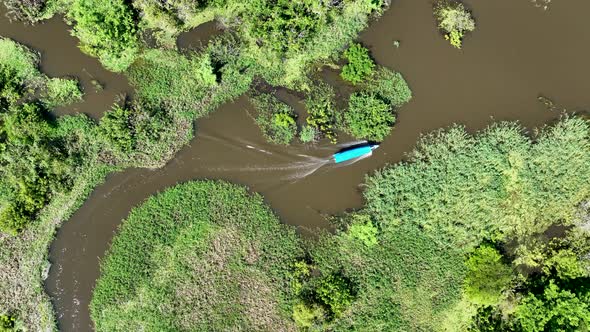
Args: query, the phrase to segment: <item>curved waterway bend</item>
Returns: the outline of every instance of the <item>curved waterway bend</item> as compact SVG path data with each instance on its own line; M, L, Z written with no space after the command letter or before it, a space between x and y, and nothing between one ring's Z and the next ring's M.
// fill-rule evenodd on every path
M179 182L195 179L223 179L249 186L252 191L260 192L284 222L298 226L304 233L328 226L323 216L362 205L359 187L366 173L402 159L405 152L410 151L421 133L456 123L464 123L471 132L497 120L518 120L529 128L541 125L560 116L545 109L536 99L539 93L553 99L559 105L575 111L590 106L590 95L585 87L590 73L586 58L590 45L590 23L585 16L590 9L590 1L573 0L552 3L549 10L543 11L525 0L465 1L473 9L478 23L478 29L466 39L463 50L455 50L435 31L430 0L397 0L380 20L373 23L361 37L379 63L401 71L408 80L414 93L414 100L402 109L392 134L371 157L345 167L323 165L330 154L338 148L331 145L280 147L267 144L244 110L250 107L245 97L224 106L207 118L197 121L197 137L165 167L159 170L131 169L109 176L106 182L95 190L85 203L59 231L50 251L52 266L46 286L55 306L61 331L91 331L92 327L87 307L99 270L99 263L120 222L132 209L151 195ZM60 60L60 54L69 54L69 48L60 49L61 38L68 39L65 25L53 20L41 26L14 31L5 31L5 24L0 25L0 33L36 48L40 48L45 57L53 57L65 70L53 70L44 59L43 69L52 75L83 75L76 61ZM99 106L88 98L79 111L92 109ZM326 77L331 83L340 84L334 72L326 71ZM49 41L44 48L36 33L45 33ZM112 84L126 85L125 79L117 75ZM393 40L400 40L402 47L394 48Z

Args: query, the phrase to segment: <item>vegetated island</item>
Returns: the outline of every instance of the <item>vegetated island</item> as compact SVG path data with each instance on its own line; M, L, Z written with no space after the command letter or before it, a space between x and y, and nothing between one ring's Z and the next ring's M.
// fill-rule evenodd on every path
M590 207L590 122L580 118L566 118L529 138L516 123L498 123L472 137L459 125L424 137L406 162L392 165L367 178L364 208L334 219L339 230L334 234L324 233L319 240L306 243L298 239L291 228L280 224L257 195L249 196L244 189L222 182L193 182L180 185L154 197L133 211L122 225L105 260L92 303L92 316L99 331L158 330L198 330L413 331L514 331L584 330L590 325L590 231L588 227Z

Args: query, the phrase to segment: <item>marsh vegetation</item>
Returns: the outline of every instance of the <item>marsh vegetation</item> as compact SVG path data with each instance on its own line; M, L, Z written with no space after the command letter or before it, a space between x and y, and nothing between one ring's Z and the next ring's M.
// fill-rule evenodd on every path
M424 331L520 331L587 330L590 326L590 236L588 229L590 189L590 125L585 118L564 115L560 121L529 133L515 122L499 122L474 135L458 124L423 136L405 160L368 174L363 188L364 206L330 217L335 232L320 232L317 239L305 240L290 226L283 225L259 195L223 181L198 181L177 185L146 200L125 218L104 259L90 308L96 331L228 330L315 331L385 330ZM82 52L98 59L107 70L124 74L135 91L134 96L121 98L96 121L83 114L55 116L56 108L85 100L82 84L72 77L50 77L40 71L40 53L12 40L0 38L0 314L0 330L56 330L55 314L41 284L48 271L47 251L57 227L73 213L108 174L129 167L161 168L194 137L194 120L209 115L220 106L246 94L250 99L250 116L268 142L286 147L298 138L302 143L337 142L340 135L379 142L390 136L400 109L414 97L403 75L376 62L371 44L355 41L359 33L386 8L385 2L369 0L331 1L296 0L214 1L80 0L4 0L12 18L36 24L57 14L68 22ZM454 47L461 48L465 35L475 29L475 20L466 5L452 1L438 1L433 8L438 28ZM223 31L196 50L177 50L176 37L214 19ZM300 113L279 97L278 90L294 92L306 112ZM322 71L331 69L341 84L329 83ZM103 84L92 78L97 91Z

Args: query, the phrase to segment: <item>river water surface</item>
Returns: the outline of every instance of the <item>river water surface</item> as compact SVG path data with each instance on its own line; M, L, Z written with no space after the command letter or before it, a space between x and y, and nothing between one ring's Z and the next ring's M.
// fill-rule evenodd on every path
M326 143L311 147L301 146L281 147L267 144L245 111L251 107L245 97L223 106L209 117L196 122L196 138L167 165L159 170L131 169L109 176L106 182L95 190L86 202L60 229L50 251L52 266L46 286L56 309L60 329L64 331L92 331L88 308L92 290L99 273L99 262L122 219L135 207L151 195L177 183L194 179L223 179L248 186L253 191L260 192L283 222L297 226L302 233L313 234L317 228L328 228L325 216L362 206L360 186L365 175L383 166L403 160L404 154L411 150L420 134L455 123L463 124L472 132L494 121L518 120L529 129L557 119L559 114L548 110L536 100L539 95L544 95L570 111L581 111L590 106L588 53L590 49L590 22L586 17L590 9L590 2L586 0L554 1L548 10L537 9L529 0L464 1L473 11L477 21L477 30L466 38L462 51L453 48L436 31L430 0L397 0L379 21L374 21L360 37L378 63L401 72L409 82L415 98L399 112L397 124L392 133L372 157L344 167L329 164L329 156L341 147ZM41 25L29 28L0 19L0 33L41 51L44 71L51 76L73 75L80 78L87 93L85 102L60 110L60 114L83 111L98 119L119 93L130 93L125 77L104 71L97 61L80 53L65 24L56 18ZM198 47L215 29L212 24L205 26L206 33L199 29L181 36L178 44L182 47ZM91 88L90 79L97 79L105 84L105 90L95 93ZM326 71L325 76L332 82L339 82L334 72ZM285 99L296 102L296 98L282 93ZM394 40L400 40L400 48L394 46Z

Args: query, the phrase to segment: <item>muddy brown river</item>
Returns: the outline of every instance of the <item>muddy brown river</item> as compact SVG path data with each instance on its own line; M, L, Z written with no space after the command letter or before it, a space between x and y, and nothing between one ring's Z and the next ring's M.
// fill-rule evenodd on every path
M527 0L464 1L473 11L477 21L477 30L466 38L462 51L453 48L436 31L430 0L397 0L379 21L374 21L360 37L378 63L402 72L413 90L414 99L400 111L397 124L392 133L372 157L339 168L329 162L329 156L341 147L329 144L283 147L267 144L245 111L251 107L245 97L223 106L207 118L198 120L195 139L166 166L160 170L131 169L112 175L92 193L86 202L60 229L50 251L51 269L45 288L52 298L61 331L89 331L93 329L88 310L92 290L99 273L99 262L122 219L135 207L151 195L177 183L195 179L223 179L248 186L253 191L261 193L283 222L297 226L302 233L311 234L328 226L325 216L362 206L360 186L365 175L388 164L400 161L413 147L420 134L455 123L464 124L471 132L480 129L494 121L518 120L529 129L557 119L559 114L548 110L536 100L539 95L546 96L570 111L583 111L590 106L588 53L590 49L590 22L586 17L590 9L590 2L586 0L554 1L546 11ZM56 18L35 27L11 24L4 17L0 21L0 35L12 38L40 51L42 55L42 70L51 76L73 75L79 78L87 93L82 103L58 110L59 114L85 112L97 119L108 108L118 94L131 92L125 77L104 71L97 61L80 53L65 24ZM215 31L214 23L183 35L177 44L182 47L197 47ZM94 92L91 83L94 78L105 85L104 91ZM300 108L296 97L281 93L282 97ZM331 81L337 81L332 71L324 74ZM400 48L394 46L394 40L400 40Z

